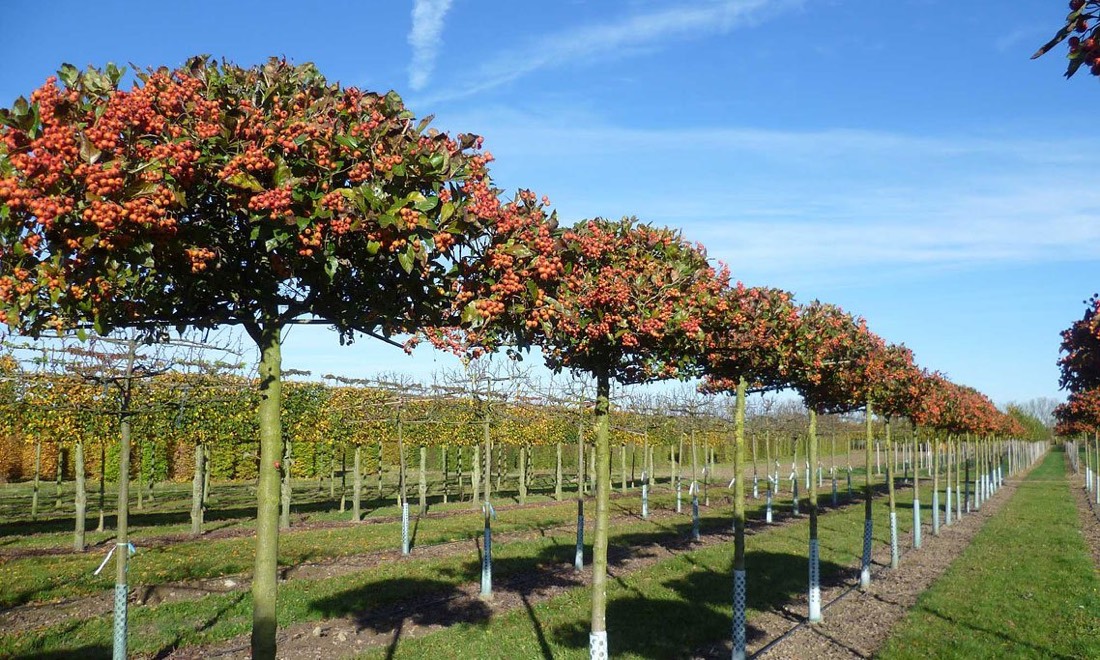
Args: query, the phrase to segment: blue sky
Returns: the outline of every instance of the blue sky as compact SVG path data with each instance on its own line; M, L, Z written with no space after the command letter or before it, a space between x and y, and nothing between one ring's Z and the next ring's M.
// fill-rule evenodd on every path
M602 0L536 3L495 0L422 0L414 2L14 2L5 6L5 37L0 46L0 104L28 93L63 63L179 65L191 54L209 53L248 65L274 55L314 62L331 80L375 90L396 89L418 115L434 114L441 130L482 133L495 157L494 178L503 188L529 187L549 196L564 219L629 215L680 228L748 284L787 287L803 301L819 298L864 316L879 335L914 348L919 363L986 392L997 402L1057 395L1058 332L1083 313L1083 300L1100 288L1100 190L1086 183L1100 145L1088 122L1100 83L1085 74L1066 82L1062 50L1030 62L1029 55L1055 31L1066 10L1063 0L892 0ZM424 348L412 357L368 339L346 348L319 327L293 329L284 352L286 366L358 376L398 370L422 377L455 362Z

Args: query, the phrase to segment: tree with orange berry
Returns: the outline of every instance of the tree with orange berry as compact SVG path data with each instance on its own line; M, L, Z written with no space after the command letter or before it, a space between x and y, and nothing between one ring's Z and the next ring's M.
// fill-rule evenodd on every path
M81 71L67 65L32 94L0 112L0 321L29 336L88 325L101 332L130 325L153 333L162 328L242 326L260 351L258 413L261 457L257 493L257 541L253 587L252 657L275 656L279 481L281 453L281 336L289 324L311 322L333 325L344 342L358 332L382 338L448 322L456 285L505 218L486 166L492 156L479 151L480 138L462 135L452 138L415 119L395 93L381 95L327 82L315 68L275 59L248 69L198 56L180 68L139 71L131 89L120 88L124 72L113 65Z
M701 246L689 244L675 231L642 224L631 217L616 221L598 219L583 221L567 231L554 230L552 221L527 225L534 229L516 233L511 241L500 243L481 266L478 280L496 296L493 303L470 312L478 319L462 339L473 352L507 341L521 347L540 346L548 367L557 372L566 369L591 375L596 382L594 421L596 461L596 519L593 557L592 610L590 644L592 657L608 657L606 618L610 472L609 407L611 383L631 384L696 374L706 339L700 321L729 276L715 272Z

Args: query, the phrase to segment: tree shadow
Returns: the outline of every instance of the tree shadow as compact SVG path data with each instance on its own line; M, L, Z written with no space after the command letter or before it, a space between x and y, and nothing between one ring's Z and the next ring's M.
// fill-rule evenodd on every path
M652 597L650 589L639 590L622 581L627 594L613 596L608 605L608 626L610 642L614 654L625 654L654 659L681 658L699 648L729 639L732 597L732 573L727 570L720 571L695 563L695 569L686 576L663 581L660 586L675 592L675 597ZM751 551L746 554L747 590L747 605L749 609L778 611L789 617L797 599L806 592L808 585L807 559L804 555ZM588 647L588 626L573 623L551 630L551 637L560 645L580 649ZM829 562L821 562L822 578L839 576L851 571L846 567ZM759 640L765 633L749 621L746 631L749 642ZM659 625L637 625L640 621L659 622Z
M76 657L85 660L90 660L112 657L112 648L104 645L88 645L82 647L69 649L61 651L33 652L11 656L13 660L71 660Z
M1015 647L1010 652L1014 654L1019 653L1023 655L1022 650L1027 649L1032 652L1037 653L1039 657L1048 658L1055 658L1059 660L1072 660L1073 656L1069 656L1056 652L1051 649L1015 638L1001 631L988 628L964 621L935 609L922 606L918 606L916 610L925 612L946 622L956 627L962 627L983 634L995 637Z

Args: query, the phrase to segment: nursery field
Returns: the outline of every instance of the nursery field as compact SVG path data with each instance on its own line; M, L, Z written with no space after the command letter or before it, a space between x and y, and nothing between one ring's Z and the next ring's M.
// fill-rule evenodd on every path
M792 515L792 483L784 477L772 501L772 523L765 523L767 480L747 469L747 651L766 657L815 657L827 629L832 657L881 654L885 657L1095 657L1100 585L1082 524L1097 523L1077 476L1067 472L1066 453L1054 450L1031 471L1011 476L972 513L955 498L950 505L965 514L946 525L947 479L940 479L940 536L931 529L932 482L920 474L924 548L913 549L913 494L908 466L896 474L896 500L901 566L890 570L889 510L885 481L874 473L872 587L857 590L864 527L863 468L854 468L849 498L845 468L837 469L837 506L833 506L830 471L820 475L820 572L825 621L807 627L807 493L801 484L800 515ZM494 495L492 593L486 597L481 586L484 526L482 511L453 493L444 504L439 473L427 473L428 511L410 516L408 555L402 553L402 527L396 482L364 495L363 522L350 523L341 480L295 482L292 526L280 538L279 657L426 657L444 652L470 657L586 657L590 594L591 518L586 521L584 568L575 570L577 510L575 481L567 481L563 502L555 499L553 475L534 473L521 506L514 473L504 475ZM695 523L686 479L678 495L669 477L649 485L644 518L640 478L628 479L610 500L608 627L615 635L615 658L730 657L733 466L718 463L699 494L699 521ZM247 657L252 619L249 586L254 537L249 484L213 484L202 537L189 536L190 489L168 483L129 518L136 553L130 560L129 651L133 658ZM102 533L89 518L88 551L71 549L71 512L54 509L52 483L41 494L46 505L34 523L26 517L29 484L0 485L0 581L0 657L110 657L112 649L111 574L93 574L108 550L114 516L108 509ZM864 615L853 609L915 589L905 576L918 571L929 585L910 607ZM860 640L858 622L885 616L874 641ZM1043 553L1027 553L1022 546L1042 539ZM963 486L963 493L977 493L978 481Z

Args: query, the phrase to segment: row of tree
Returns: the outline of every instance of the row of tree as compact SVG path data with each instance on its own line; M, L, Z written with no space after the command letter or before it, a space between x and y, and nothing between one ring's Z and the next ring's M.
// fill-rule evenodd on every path
M932 433L1012 434L1020 430L982 394L915 366L910 350L881 340L860 319L824 302L799 305L788 291L743 286L677 232L636 221L595 218L561 228L547 200L526 189L505 200L488 175L492 158L475 135L451 137L417 121L394 92L382 95L328 83L314 67L275 60L250 69L197 57L178 69L139 71L131 90L119 89L124 73L113 65L81 71L69 66L0 116L0 320L22 333L136 327L149 342L163 338L165 329L240 325L261 353L255 389L259 446L256 556L253 577L253 658L274 658L280 493L286 453L281 337L290 323L323 323L335 327L344 341L363 334L394 343L392 336L411 335L406 349L423 339L471 358L506 348L511 355L537 347L552 370L584 374L596 384L590 400L597 482L590 641L593 657L606 657L607 556L612 384L637 384L672 378L701 378L707 392L734 396L733 453L737 470L744 459L744 408L747 393L789 388L799 392L809 410L808 460L817 463L817 416L858 409L885 418L888 453L891 420L907 419L923 438ZM120 431L120 545L125 542L126 481L132 409L117 409ZM737 480L735 579L744 584L744 484ZM125 640L125 552L118 552L115 640ZM816 489L810 480L810 574L816 573ZM130 388L136 374L132 339L128 363L110 381ZM1008 447L984 442L979 456L988 470ZM492 404L488 386L481 401Z

